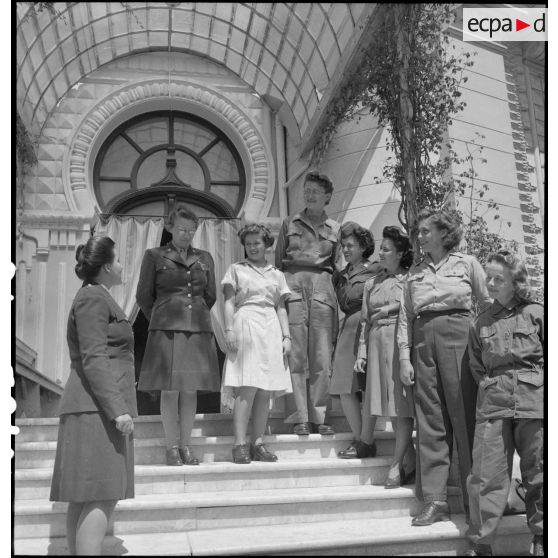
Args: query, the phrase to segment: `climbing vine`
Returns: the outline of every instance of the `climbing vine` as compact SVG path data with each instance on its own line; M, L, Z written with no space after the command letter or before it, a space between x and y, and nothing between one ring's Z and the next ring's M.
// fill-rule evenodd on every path
M457 52L444 31L453 19L455 6L450 4L423 3L419 4L389 4L374 13L374 39L362 54L360 62L342 87L336 99L327 110L326 122L313 151L313 163L318 165L339 125L344 121L354 119L358 112L367 110L377 116L380 125L388 127L387 147L390 154L384 166L382 180L392 182L401 194L399 218L414 239L416 235L416 217L420 209L454 204L454 185L450 170L457 157L445 137L454 116L464 109L460 88L467 80L463 71L474 63L470 54Z

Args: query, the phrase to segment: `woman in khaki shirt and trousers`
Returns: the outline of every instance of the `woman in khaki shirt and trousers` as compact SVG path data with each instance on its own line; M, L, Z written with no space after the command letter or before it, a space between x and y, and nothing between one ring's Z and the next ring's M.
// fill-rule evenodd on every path
M424 209L418 215L419 230L418 239L425 257L411 268L403 287L397 336L399 351L401 380L406 385L414 385L417 438L417 472L416 495L424 504L422 511L413 520L411 525L420 526L450 519L447 501L447 484L451 461L454 434L456 438L463 498L467 502L466 480L471 467L471 449L473 440L476 387L468 369L467 348L473 297L483 306L491 301L485 283L485 274L479 262L472 256L455 251L461 240L462 230L455 216L444 210ZM411 348L413 361L411 365Z

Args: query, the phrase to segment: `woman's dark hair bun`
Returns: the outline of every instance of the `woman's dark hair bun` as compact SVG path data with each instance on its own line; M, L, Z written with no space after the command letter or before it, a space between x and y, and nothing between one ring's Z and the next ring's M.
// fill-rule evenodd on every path
M76 249L76 260L75 273L81 280L88 281L95 280L103 265L113 263L115 256L114 250L115 242L109 237L101 236L90 237L85 244L80 244Z

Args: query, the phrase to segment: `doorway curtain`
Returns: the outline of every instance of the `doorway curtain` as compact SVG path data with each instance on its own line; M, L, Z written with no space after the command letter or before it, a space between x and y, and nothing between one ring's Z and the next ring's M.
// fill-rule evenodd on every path
M109 236L116 243L116 254L123 267L123 284L111 288L111 294L133 324L139 311L135 297L142 260L146 249L156 247L160 245L165 223L164 217L145 217L112 215L101 220L95 228L95 235ZM217 301L211 311L213 323L222 324L224 304L223 292L220 283L228 267L233 263L243 258L243 249L237 236L240 220L202 218L192 242L192 246L209 252L214 259L215 269ZM221 412L231 412L233 400L228 396L221 395ZM217 343L223 348L221 327L215 326Z

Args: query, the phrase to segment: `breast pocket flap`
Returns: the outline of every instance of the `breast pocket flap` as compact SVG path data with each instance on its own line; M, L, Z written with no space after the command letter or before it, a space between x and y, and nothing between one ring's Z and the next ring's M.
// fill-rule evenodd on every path
M541 370L534 370L530 371L524 371L518 373L518 380L525 383L538 387L542 386L544 383L544 372Z

